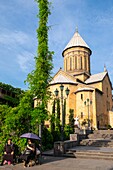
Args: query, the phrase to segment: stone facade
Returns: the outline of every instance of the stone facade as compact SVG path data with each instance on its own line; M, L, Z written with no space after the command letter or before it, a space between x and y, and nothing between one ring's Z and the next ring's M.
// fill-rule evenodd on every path
M60 87L61 83L64 87L63 94L63 102L65 98L66 100L66 124L70 123L69 122L69 109L73 109L74 113L74 117L78 117L79 118L80 128L83 128L83 122L88 119L90 128L98 129L99 128L106 128L109 123L112 127L113 125L113 109L112 90L112 86L108 73L106 69L101 73L95 74L96 75L91 75L90 64L90 56L92 52L85 42L79 34L77 31L63 51L62 56L63 54L64 60L64 70L60 69L55 75L49 85L49 88L51 92L52 98L48 103L48 109L51 114L52 112L53 100L56 99L54 92L56 89L60 92L59 93L57 97L61 100ZM65 94L65 90L67 86L70 91L68 98ZM62 107L60 107L61 109L60 111L62 115ZM46 122L47 125L50 122ZM36 99L35 101L35 106L36 104ZM61 114L61 118L62 120L62 116Z

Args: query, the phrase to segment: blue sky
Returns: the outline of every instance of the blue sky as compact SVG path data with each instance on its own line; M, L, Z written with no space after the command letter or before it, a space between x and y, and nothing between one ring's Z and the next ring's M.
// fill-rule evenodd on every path
M104 71L104 65L106 65L112 84L113 82L113 0L69 0L51 0L52 4L51 10L51 14L49 17L49 21L48 25L52 27L49 32L49 49L55 52L53 59L54 68L52 73L55 74L61 66L63 69L63 61L62 52L65 47L72 37L74 33L77 25L79 33L88 45L92 51L91 60L91 74L99 73ZM38 26L38 20L36 16L38 11L37 3L33 0L0 0L0 81L7 84L24 89L27 89L27 86L23 83L29 73L34 69L34 57L36 54L37 49L37 45L36 30Z

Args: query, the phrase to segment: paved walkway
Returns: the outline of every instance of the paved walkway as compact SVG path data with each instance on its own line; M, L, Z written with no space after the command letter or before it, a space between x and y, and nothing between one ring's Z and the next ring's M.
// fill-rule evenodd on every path
M88 159L84 159L68 158L55 157L47 156L42 157L44 158L43 163L42 165L38 165L28 168L30 167L24 168L23 169L23 165L22 164L18 164L14 166L9 165L8 167L8 165L2 166L1 165L0 170L26 170L24 169L28 170L28 169L31 170L113 170L113 161L103 160Z
M45 156L41 157L43 158L43 162L42 165L38 165L31 167L23 168L23 164L22 163L14 165L15 166L10 165L0 166L0 170L29 170L27 169L32 170L113 170L113 161L111 160L89 159L72 158L66 157L57 157L51 156L53 152L53 150L49 151L47 151ZM109 151L113 152L113 148L104 148L94 147L89 148L89 147L85 149L93 149L98 152L98 151L102 150L106 152ZM78 149L78 147L75 148ZM81 149L83 149L82 146Z
M78 146L74 147L68 150L73 151L87 151L100 152L112 152L113 154L113 148L109 147L101 147L87 146ZM44 154L50 156L54 155L53 150L51 150L43 152Z

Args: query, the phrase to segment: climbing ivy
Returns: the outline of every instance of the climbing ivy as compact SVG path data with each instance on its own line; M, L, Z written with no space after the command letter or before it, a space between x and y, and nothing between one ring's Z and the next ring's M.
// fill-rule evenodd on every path
M37 100L41 101L40 105L42 106L37 105L37 109L41 110L36 112L40 114L40 115L44 114L48 114L47 113L45 110L47 106L47 102L50 96L49 94L50 94L47 87L48 87L48 84L51 79L51 73L53 66L52 62L52 58L53 52L50 52L48 46L48 34L49 26L47 25L48 23L48 17L51 13L50 12L50 3L47 1L49 0L35 0L37 3L39 10L39 12L37 16L39 19L39 26L37 30L38 47L37 50L37 56L35 56L35 68L27 77L27 82L29 83L29 87L31 91L37 99ZM40 122L45 121L40 119L46 119L45 118L45 116L40 116L40 118L38 116L38 121Z

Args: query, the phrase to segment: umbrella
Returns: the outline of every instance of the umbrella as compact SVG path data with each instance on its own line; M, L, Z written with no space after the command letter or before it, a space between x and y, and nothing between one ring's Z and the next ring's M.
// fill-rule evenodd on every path
M33 133L24 133L26 134L23 134L19 137L23 138L26 138L39 140L41 139L35 134Z

